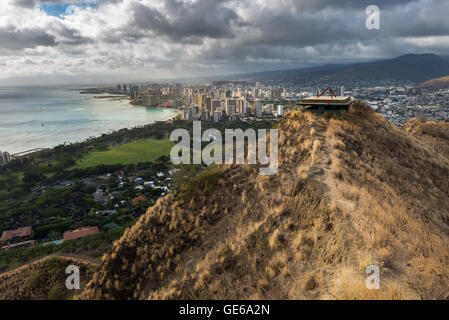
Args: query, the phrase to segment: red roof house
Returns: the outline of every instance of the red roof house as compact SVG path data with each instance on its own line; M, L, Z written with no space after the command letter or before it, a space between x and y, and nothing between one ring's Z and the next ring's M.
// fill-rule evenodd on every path
M0 242L4 242L21 238L27 237L31 237L32 235L32 229L31 225L26 227L19 228L15 230L8 230L3 232L1 237Z
M95 234L100 232L98 227L96 226L94 227L86 227L74 230L71 230L64 232L63 236L63 240L66 241L80 238Z
M133 199L132 198L132 203L134 206L141 202L146 201L146 199L143 195L139 195L139 196Z

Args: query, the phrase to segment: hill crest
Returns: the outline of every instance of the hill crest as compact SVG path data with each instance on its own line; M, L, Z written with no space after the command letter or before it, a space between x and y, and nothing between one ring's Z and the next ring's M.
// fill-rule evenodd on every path
M355 104L345 115L334 117L295 112L287 115L280 124L280 163L278 175L258 176L256 168L249 166L225 166L208 171L195 178L195 195L184 193L163 197L119 240L115 242L112 251L104 256L102 264L80 297L84 299L371 299L443 299L448 297L449 273L446 266L449 262L448 236L449 208L449 159L436 151L410 132L397 127L362 104ZM369 265L377 265L381 270L381 290L368 290L365 286L365 268Z
M70 291L65 288L65 282L67 277L66 268L70 265L75 265L80 268L81 290L90 279L97 264L87 260L68 256L56 255L52 255L40 259L4 273L0 274L0 300L26 300L30 299L37 300L53 300L70 299L80 291Z
M420 88L424 88L437 90L440 89L448 88L449 86L449 76L445 76L440 78L429 80L420 84L415 87Z

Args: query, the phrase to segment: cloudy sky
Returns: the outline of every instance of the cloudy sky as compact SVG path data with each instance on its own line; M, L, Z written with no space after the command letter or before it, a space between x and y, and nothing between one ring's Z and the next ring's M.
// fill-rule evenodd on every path
M331 63L343 63L393 57L408 53L424 53L449 54L449 0L197 0L0 0L0 78L46 75L85 77L101 80L129 80L203 76L289 68ZM381 30L367 30L365 8L371 4L377 5L381 11Z

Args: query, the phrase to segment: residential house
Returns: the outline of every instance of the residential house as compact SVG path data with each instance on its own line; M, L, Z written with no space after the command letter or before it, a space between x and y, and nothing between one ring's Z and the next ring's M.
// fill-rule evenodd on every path
M147 201L146 200L146 198L142 195L140 195L132 200L132 204L135 206L141 202Z
M85 237L90 235L95 234L100 232L98 226L93 226L95 227L85 227L74 230L71 230L64 232L63 236L63 240L66 241Z
M0 237L0 242L4 242L27 237L32 237L32 229L33 228L30 226L19 228L15 230L7 230L3 232L1 238Z

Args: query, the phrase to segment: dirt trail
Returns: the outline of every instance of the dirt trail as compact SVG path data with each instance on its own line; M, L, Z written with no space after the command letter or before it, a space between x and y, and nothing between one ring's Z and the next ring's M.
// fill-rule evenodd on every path
M313 128L315 130L314 139L319 140L320 144L319 156L315 161L312 172L318 172L323 173L315 176L316 179L328 187L328 189L326 193L331 202L335 201L338 206L346 212L350 213L356 210L357 206L355 202L345 198L336 179L332 176L331 167L332 163L337 160L335 155L332 152L334 148L331 144L336 141L329 124L325 125L317 122L315 122Z

